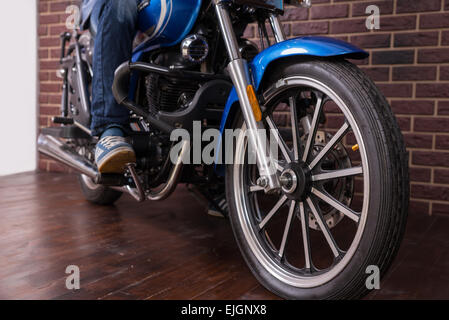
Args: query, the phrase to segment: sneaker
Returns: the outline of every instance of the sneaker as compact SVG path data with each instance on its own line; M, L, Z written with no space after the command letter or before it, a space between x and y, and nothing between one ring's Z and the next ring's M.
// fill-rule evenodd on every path
M226 198L224 194L219 196L215 197L213 203L209 203L208 211L207 213L211 216L223 218L226 218L228 215L228 206Z
M96 147L95 158L99 173L124 173L126 164L136 162L136 156L132 147L125 139L121 130L117 128L113 128L107 130L102 136Z

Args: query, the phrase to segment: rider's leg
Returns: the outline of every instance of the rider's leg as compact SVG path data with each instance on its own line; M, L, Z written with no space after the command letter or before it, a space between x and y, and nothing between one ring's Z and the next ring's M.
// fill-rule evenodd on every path
M137 7L140 0L102 0L97 3L93 13L99 15L99 24L95 44L93 67L94 74L92 91L93 95L92 104L92 123L91 127L93 135L102 136L97 146L96 159L99 171L103 173L122 172L126 163L135 161L134 149L123 139L124 133L129 126L129 112L115 101L112 91L115 70L122 63L131 59L133 40L137 31Z

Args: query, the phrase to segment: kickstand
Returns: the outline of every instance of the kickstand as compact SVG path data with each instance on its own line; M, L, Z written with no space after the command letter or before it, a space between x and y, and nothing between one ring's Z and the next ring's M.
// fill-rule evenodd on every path
M133 163L128 163L127 165L126 163L126 168L131 176L136 187L135 189L131 188L132 187L127 186L131 194L137 201L142 202L145 200L145 192L140 181L135 169L137 164Z

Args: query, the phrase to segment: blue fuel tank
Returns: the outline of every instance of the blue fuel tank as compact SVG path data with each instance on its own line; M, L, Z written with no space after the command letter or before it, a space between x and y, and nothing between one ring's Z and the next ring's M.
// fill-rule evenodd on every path
M143 0L141 4L144 8L139 12L139 30L147 35L149 38L144 44L146 48L156 45L165 47L175 45L180 42L188 35L195 23L201 10L202 0L155 0L147 1Z

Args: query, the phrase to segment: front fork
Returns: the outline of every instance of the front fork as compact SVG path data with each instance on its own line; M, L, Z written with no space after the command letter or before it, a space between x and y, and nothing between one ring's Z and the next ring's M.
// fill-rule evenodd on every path
M257 164L259 170L260 176L259 182L266 192L280 189L280 182L276 172L275 165L271 158L267 149L266 134L258 134L266 131L262 121L260 108L257 102L254 101L254 92L253 83L251 79L247 62L241 55L230 17L226 1L218 0L214 0L215 8L219 24L224 41L230 60L230 62L227 68L229 72L239 98L241 108L247 128L250 144L255 148ZM284 37L281 24L276 16L272 15L270 20L275 36L277 42L283 41Z

